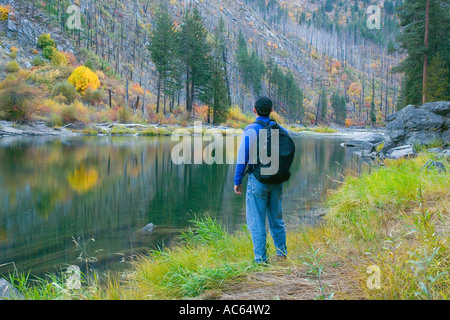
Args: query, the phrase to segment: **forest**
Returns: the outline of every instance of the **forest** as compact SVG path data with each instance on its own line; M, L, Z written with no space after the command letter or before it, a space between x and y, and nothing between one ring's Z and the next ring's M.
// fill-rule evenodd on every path
M111 3L100 0L92 1L49 0L45 1L16 1L14 7L6 3L1 6L3 23L24 26L24 18L30 30L23 28L6 38L3 45L4 79L1 85L2 119L15 121L44 120L51 126L63 126L76 120L85 123L105 122L184 123L197 116L209 123L235 126L251 112L252 102L258 95L268 95L276 102L276 116L291 124L352 126L383 126L386 116L408 105L449 99L449 46L446 35L449 16L447 0L413 1L385 0L379 8L379 28L369 28L366 23L372 17L366 10L372 1L315 0L286 2L249 0L243 1L115 1ZM73 28L66 22L75 14L67 8L75 4L80 10L80 28ZM18 100L18 106L11 106L14 93L16 87L22 98ZM43 21L50 23L49 32L41 33ZM77 77L86 83L86 87L73 83Z

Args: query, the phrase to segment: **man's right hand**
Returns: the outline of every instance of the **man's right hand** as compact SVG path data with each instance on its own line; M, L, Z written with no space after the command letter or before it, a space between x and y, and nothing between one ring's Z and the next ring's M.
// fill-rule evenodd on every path
M235 185L234 188L234 192L238 195L242 196L242 185Z

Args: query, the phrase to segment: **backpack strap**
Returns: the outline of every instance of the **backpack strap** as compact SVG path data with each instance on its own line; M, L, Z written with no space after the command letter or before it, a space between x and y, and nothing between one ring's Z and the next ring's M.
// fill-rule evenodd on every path
M270 127L268 126L272 126L274 125L270 123L273 122L276 124L278 123L275 120L271 119L270 119L268 123L267 121L267 123L260 120L255 121L254 124L259 124L263 126L265 128Z

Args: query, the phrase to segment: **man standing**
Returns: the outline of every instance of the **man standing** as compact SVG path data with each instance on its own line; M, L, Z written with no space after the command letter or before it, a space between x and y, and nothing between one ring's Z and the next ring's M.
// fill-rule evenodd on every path
M266 244L266 217L268 217L269 226L276 250L277 257L285 258L287 253L285 224L282 215L282 198L283 186L282 182L286 181L290 175L289 170L290 164L279 163L287 167L287 173L282 178L278 178L273 181L269 179L263 180L260 174L261 170L255 168L260 164L259 156L263 148L259 139L268 135L260 135L261 129L271 128L282 132L282 133L289 141L288 145L290 149L289 159L292 163L293 153L295 148L286 130L269 118L272 111L273 105L272 101L266 97L259 97L255 104L253 112L258 116L255 123L251 124L245 128L238 154L238 163L236 169L234 180L234 190L236 194L242 195L242 180L246 173L249 172L246 195L246 219L248 228L251 233L256 263L267 263ZM257 162L252 162L252 150L258 150L257 158ZM283 146L276 144L272 142L272 147L283 148ZM268 153L272 153L279 150L272 150ZM278 137L278 133L274 136Z

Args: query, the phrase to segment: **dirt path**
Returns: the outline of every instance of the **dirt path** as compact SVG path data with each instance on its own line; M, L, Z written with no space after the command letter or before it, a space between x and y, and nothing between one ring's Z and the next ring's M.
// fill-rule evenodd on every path
M287 264L268 267L268 272L257 272L249 275L236 284L228 285L221 291L207 291L200 299L236 300L253 300L256 298L259 300L307 300L322 299L322 294L316 280L313 275L308 274L305 269L300 266L285 263ZM325 273L321 280L323 285L326 285L324 291L327 296L334 292L333 299L344 299L355 293L355 285L347 269L342 265Z

